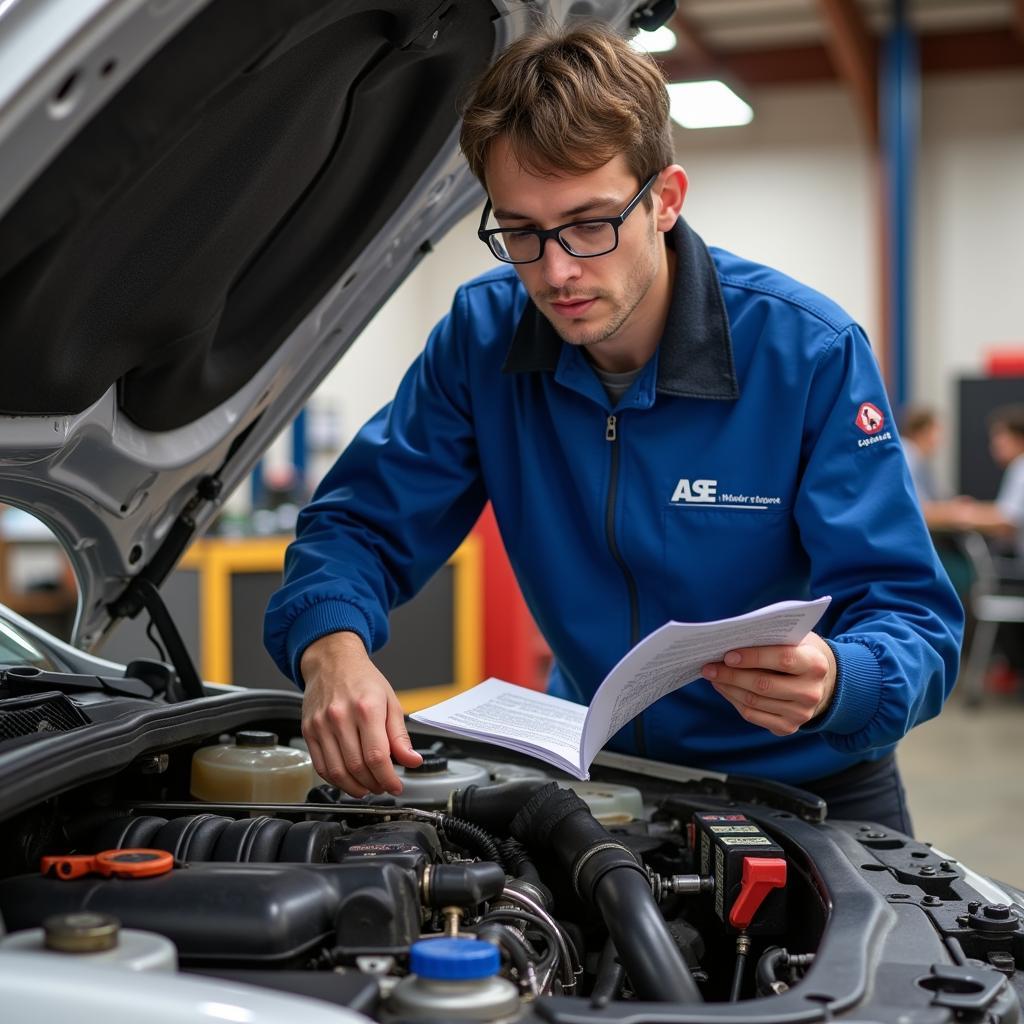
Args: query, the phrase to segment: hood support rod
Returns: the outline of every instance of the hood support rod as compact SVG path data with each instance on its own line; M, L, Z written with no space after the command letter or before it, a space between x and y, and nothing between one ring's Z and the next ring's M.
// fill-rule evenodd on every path
M203 698L204 692L201 680L176 626L164 603L155 580L163 581L193 538L196 530L195 510L202 502L216 502L224 486L218 476L205 476L198 483L195 494L174 522L164 542L148 565L130 581L122 594L107 607L113 618L134 618L142 608L146 609L166 648L168 656L177 674L186 699ZM238 440L245 437L251 427Z
M191 657L157 587L150 579L140 576L133 581L132 589L150 616L151 620L164 644L169 658L177 674L184 694L189 699L200 698L204 696L202 683Z

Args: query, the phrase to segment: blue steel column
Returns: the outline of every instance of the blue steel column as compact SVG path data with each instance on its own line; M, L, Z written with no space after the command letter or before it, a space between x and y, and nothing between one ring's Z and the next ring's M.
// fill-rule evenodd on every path
M306 410L302 408L295 418L292 425L292 464L294 468L296 477L295 484L295 493L304 497L306 492L306 482L308 457L307 430L307 415Z
M890 277L888 318L889 356L888 376L891 401L898 408L904 406L911 391L912 368L913 238L917 143L920 126L920 64L916 38L907 23L905 0L892 0L893 23L884 45L880 92L882 151L885 173L888 257Z
M263 459L259 459L250 473L250 494L251 508L256 509L262 507L265 495L265 487L263 479Z
M295 492L304 499L308 458L306 410L302 409L297 415L291 426L291 458L296 477ZM265 498L266 489L263 477L263 461L261 458L255 465L250 475L250 485L251 503L253 508L260 508Z

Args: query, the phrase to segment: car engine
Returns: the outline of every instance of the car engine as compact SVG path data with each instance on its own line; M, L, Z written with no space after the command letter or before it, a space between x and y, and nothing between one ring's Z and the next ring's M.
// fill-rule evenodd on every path
M822 801L797 789L605 755L595 764L593 781L577 784L495 747L412 732L425 762L404 774L403 796L352 799L319 779L299 802L200 800L193 795L196 753L250 730L272 730L281 746L302 747L296 716L243 714L251 695L232 695L232 714L202 714L202 699L169 731L165 719L186 706L149 713L122 755L92 748L48 795L6 817L0 864L0 913L8 933L0 949L99 950L139 970L172 970L314 997L379 1020L516 1019L537 1016L556 1024L608 1020L823 1020L835 1018L933 1022L955 1020L1014 1022L1019 1018L1024 950L1021 895L978 876L930 846L866 823L830 821ZM136 703L124 695L98 708ZM449 976L448 955L463 966Z

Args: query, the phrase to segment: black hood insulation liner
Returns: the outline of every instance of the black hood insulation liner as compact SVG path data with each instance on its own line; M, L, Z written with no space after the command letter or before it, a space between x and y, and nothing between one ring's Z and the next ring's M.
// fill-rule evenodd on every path
M155 431L179 428L214 408L248 381L381 229L447 140L458 121L458 104L471 80L487 65L493 45L490 5L464 0L214 0L133 77L62 152L0 222L0 328L6 372L0 378L0 414L74 414L90 406L117 381L122 411L140 427Z

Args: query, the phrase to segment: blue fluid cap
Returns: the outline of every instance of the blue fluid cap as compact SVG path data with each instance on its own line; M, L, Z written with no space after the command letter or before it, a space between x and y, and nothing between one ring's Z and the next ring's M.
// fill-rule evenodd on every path
M428 980L472 980L496 975L500 968L500 955L498 949L489 942L473 939L449 938L416 941L410 948L410 968L413 973Z

